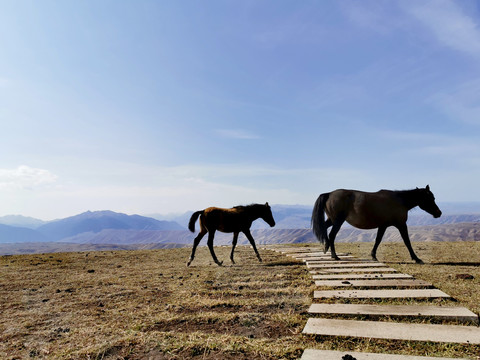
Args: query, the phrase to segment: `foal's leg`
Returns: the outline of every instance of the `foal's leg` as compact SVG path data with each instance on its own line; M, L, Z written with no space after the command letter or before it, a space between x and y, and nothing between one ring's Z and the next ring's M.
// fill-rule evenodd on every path
M400 233L409 252L411 257L415 262L419 264L423 264L423 261L419 258L418 258L414 252L413 248L412 248L408 233L408 231L406 223L401 225L396 226L400 232Z
M223 262L220 262L217 258L215 254L213 246L213 242L215 231L216 230L210 230L209 233L208 240L207 244L210 251L212 257L214 261L217 265L222 266Z
M341 227L345 220L345 217L338 217L333 223L332 230L330 231L329 238L329 245L331 249L331 257L336 260L340 260L340 259L336 254L334 242L336 236Z
M373 260L378 261L376 256L376 252L379 245L385 233L387 227L385 226L380 226L378 229L374 246L371 252L371 256Z
M200 233L197 236L194 240L194 242L191 255L189 261L187 262L187 266L190 266L191 262L194 260L196 249L199 244L201 240L207 232L205 229L201 229Z
M262 260L257 250L254 239L251 234L250 231L251 230L246 229L248 230L244 230L243 232L246 236L254 250L257 257L260 262L262 262Z
M232 263L235 264L234 259L234 252L237 242L239 233L238 232L234 232L233 238L232 247L230 258Z

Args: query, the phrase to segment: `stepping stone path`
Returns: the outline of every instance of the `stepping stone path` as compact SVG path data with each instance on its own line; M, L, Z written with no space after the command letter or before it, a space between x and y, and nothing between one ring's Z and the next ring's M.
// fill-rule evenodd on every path
M411 275L398 273L395 269L387 267L383 264L369 260L357 259L347 254L337 254L342 257L342 261L335 261L327 254L317 247L308 248L267 246L266 249L280 252L296 259L305 261L317 286L333 289L314 291L314 299L338 299L339 303L314 303L310 306L309 313L319 315L327 315L331 318L311 317L307 322L302 333L326 336L336 336L450 343L480 344L480 332L478 315L463 307L429 305L428 300L439 298L451 298L448 294L436 289L428 282L418 279L414 279ZM449 358L396 355L373 353L335 351L306 349L300 360L343 360L346 354L351 356L346 359L370 360L454 360ZM426 305L382 305L342 303L342 299L379 299L377 298L400 299L421 298L426 300ZM465 325L450 325L424 324L401 322L401 319L415 319L429 318L441 320L450 320L467 323ZM342 315L343 318L359 316L373 318L399 318L398 322L370 320L366 321L360 320L331 319L336 315ZM355 289L357 288L374 288L372 289Z

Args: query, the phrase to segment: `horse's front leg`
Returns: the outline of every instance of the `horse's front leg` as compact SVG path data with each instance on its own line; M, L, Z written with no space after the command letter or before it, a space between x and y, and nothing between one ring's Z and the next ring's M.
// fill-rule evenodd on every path
M378 229L374 246L371 252L371 256L374 261L378 261L376 254L377 249L385 233L387 227L386 226L382 226L378 228Z
M222 266L223 262L221 262L218 260L214 251L213 245L213 241L215 232L215 230L210 230L207 244L210 251L212 257L214 261L217 265Z
M250 231L251 230L246 229L248 230L244 230L243 232L249 241L254 250L255 253L259 261L262 262L262 260L260 256L256 247L254 239L251 234Z
M239 233L238 232L234 232L233 238L232 247L230 258L232 263L235 264L234 259L234 251L237 244L238 237Z
M423 261L419 258L416 255L411 245L410 239L409 238L408 231L406 223L401 225L396 226L399 231L404 242L409 252L411 257L415 262L419 264L423 264Z

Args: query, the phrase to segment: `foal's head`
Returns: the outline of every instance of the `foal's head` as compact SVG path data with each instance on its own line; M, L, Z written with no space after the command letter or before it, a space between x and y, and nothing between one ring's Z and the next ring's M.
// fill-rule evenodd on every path
M268 201L265 205L261 205L261 213L260 217L268 224L272 227L275 226L275 221L272 214L271 209L268 203Z
M417 188L419 199L418 197L419 203L419 207L430 214L435 218L439 218L442 214L441 210L439 208L435 202L435 198L433 194L430 190L429 185L427 185L426 188L422 189Z

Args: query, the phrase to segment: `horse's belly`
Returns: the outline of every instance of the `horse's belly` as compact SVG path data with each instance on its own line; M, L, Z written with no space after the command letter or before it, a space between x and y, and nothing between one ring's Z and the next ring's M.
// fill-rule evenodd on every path
M379 227L379 226L378 222L373 221L366 219L362 220L364 221L360 221L357 219L351 219L347 218L347 223L348 223L352 226L357 228L366 230L371 229L373 229Z
M346 221L351 225L357 228L366 230L370 229L374 229L388 222L386 218L382 216L378 216L378 214L367 211L362 211L360 212L353 212L347 217Z

